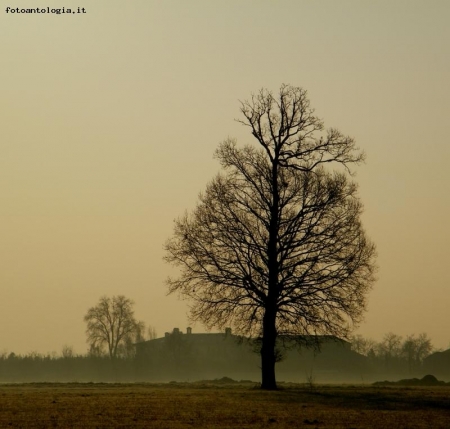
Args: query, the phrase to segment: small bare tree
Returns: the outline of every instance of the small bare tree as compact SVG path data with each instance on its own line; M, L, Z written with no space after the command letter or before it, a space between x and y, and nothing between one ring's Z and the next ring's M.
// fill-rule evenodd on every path
M377 346L377 344L374 340L365 338L361 335L350 336L351 345L351 349L356 352L365 356L369 356L369 354L375 350Z
M216 155L224 169L208 186L195 210L176 221L174 235L166 244L166 260L181 268L180 277L168 280L169 292L178 292L194 301L191 316L209 327L231 325L243 334L256 334L261 340L262 388L275 389L276 340L278 336L325 333L346 336L351 324L359 321L365 306L365 297L374 280L375 247L365 235L360 220L362 205L357 196L357 186L348 179L349 166L363 160L352 139L332 128L324 135L322 122L313 114L305 90L283 84L277 97L267 90L262 90L250 100L242 103L243 124L247 126L260 147L246 146L240 150L232 139L219 145ZM341 172L332 172L324 169L326 163L344 166Z
M139 322L134 318L133 301L121 295L110 298L105 296L101 298L96 306L89 309L83 320L87 323L86 332L91 354L96 355L101 355L106 345L108 356L113 360L122 355L130 355L130 349L135 341L139 339L144 330L144 326L143 322Z
M66 344L62 348L61 354L63 358L68 359L73 358L74 356L74 352L73 347Z

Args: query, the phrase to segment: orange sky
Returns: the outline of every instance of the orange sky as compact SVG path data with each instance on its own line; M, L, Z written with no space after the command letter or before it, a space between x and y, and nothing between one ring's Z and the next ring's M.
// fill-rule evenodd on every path
M450 231L450 184L448 122L450 110L450 30L448 25L449 1L268 1L216 1L90 0L84 4L64 5L85 7L87 14L59 15L5 14L6 1L0 1L0 304L0 352L60 352L64 344L72 345L78 353L86 352L83 315L103 295L123 294L135 301L136 316L155 327L159 335L175 327L186 328L188 303L166 296L165 278L174 271L162 261L164 243L171 233L174 219L195 205L198 194L220 169L212 155L219 142L231 136L243 144L253 141L247 129L233 120L239 117L239 100L264 87L277 91L282 82L307 88L313 106L326 124L352 136L367 154L367 164L360 167L356 178L365 207L364 225L378 248L379 279L369 297L369 309L358 333L378 340L389 331L402 335L427 332L437 347L449 347L448 314L450 277L447 266ZM62 7L61 1L46 0L44 7ZM13 7L30 7L29 2L18 0Z

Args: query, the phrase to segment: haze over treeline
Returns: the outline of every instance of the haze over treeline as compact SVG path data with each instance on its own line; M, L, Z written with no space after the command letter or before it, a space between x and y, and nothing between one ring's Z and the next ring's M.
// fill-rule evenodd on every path
M258 361L255 344L240 340L236 337L231 338L224 350L233 351L229 357L234 358L237 352L238 361L230 364L219 357L214 345L223 347L224 337L219 338L219 343L210 342L206 356L201 346L185 348L183 335L174 331L164 343L154 344L150 354L144 354L134 347L123 347L117 356L111 357L107 350L92 349L84 355L74 353L73 348L65 344L59 353L41 354L35 352L24 355L12 353L0 353L0 382L129 382L148 381L153 382L213 380L227 382L242 380L256 382L260 380ZM391 380L419 378L432 371L442 380L450 380L448 368L426 359L435 349L426 333L402 337L393 333L388 333L383 336L383 341L377 342L359 335L352 339L351 352L337 344L331 351L324 343L319 350L304 349L298 350L289 349L280 350L280 360L276 366L281 370L281 380L299 383L332 382L348 382L369 383L380 380ZM200 365L195 365L198 359L207 359Z
M238 117L239 102L263 87L276 91L283 82L305 88L317 115L327 123L352 136L367 154L367 164L358 170L356 179L364 206L363 222L369 237L378 245L378 281L369 296L367 316L357 333L381 341L384 333L392 331L404 337L414 332L427 332L436 348L446 348L449 343L448 327L449 276L446 265L449 238L450 176L446 163L450 156L446 126L450 106L448 29L449 3L442 1L419 2L287 1L282 5L271 2L157 2L137 1L127 6L118 1L97 0L82 16L8 15L2 11L0 34L8 43L1 44L0 99L0 222L0 349L19 354L57 352L67 343L80 355L86 352L84 315L103 295L125 295L135 301L136 318L154 326L158 334L188 326L187 303L166 295L165 277L177 272L162 261L163 245L173 230L173 219L194 207L199 193L220 168L212 156L219 142L231 137L243 144L251 143L251 134L232 119ZM57 7L59 2L48 0L48 7ZM205 329L198 324L192 328L197 332Z

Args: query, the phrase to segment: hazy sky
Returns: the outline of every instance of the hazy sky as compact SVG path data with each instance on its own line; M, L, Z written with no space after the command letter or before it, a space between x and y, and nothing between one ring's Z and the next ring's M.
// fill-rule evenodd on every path
M357 169L360 195L365 205L364 226L378 249L379 279L370 295L366 319L357 332L377 340L390 331L402 335L427 332L437 347L447 347L450 342L450 277L448 266L450 235L450 151L449 147L450 81L450 4L449 0L355 1L130 0L38 1L0 2L0 350L19 353L60 351L64 344L72 345L78 353L86 352L84 314L103 295L123 294L135 301L136 317L155 327L160 336L171 329L187 327L188 303L166 293L165 278L175 271L162 261L164 241L172 234L173 219L195 206L199 192L220 169L212 154L220 141L235 136L241 144L253 142L249 130L233 120L239 117L239 102L264 86L276 92L283 82L306 88L315 111L326 123L354 137L367 154L367 163ZM87 14L5 14L5 7L85 7ZM204 328L194 325L194 332Z

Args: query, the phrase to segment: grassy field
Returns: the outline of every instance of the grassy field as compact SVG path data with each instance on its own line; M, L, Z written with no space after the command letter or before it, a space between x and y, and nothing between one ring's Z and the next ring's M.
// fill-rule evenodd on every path
M252 384L169 383L160 385L147 384L42 384L0 385L0 428L234 428L428 428L450 428L450 387L384 387L362 386L319 386L283 385L279 391L272 392L262 391Z

